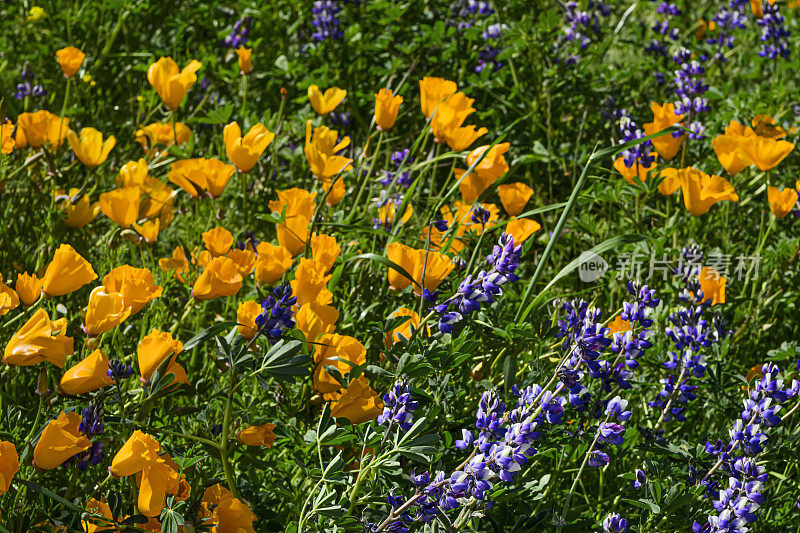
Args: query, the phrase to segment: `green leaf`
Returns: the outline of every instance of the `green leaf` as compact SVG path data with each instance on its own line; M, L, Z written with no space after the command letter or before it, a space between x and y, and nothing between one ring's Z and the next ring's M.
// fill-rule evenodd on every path
M236 322L226 321L224 322L220 322L213 325L197 334L188 341L183 344L183 351L186 352L203 343L210 338L215 336L221 332L233 327L236 326Z

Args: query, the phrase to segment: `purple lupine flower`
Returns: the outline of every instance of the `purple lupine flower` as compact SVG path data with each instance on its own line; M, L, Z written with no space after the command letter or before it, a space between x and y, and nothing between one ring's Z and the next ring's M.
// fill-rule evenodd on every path
M312 40L322 42L328 39L340 39L345 35L340 28L339 14L343 8L339 2L332 0L317 0L313 3L312 12L313 16L312 21L315 30L311 35Z
M616 513L610 513L602 522L603 529L605 533L624 533L628 531L628 525L626 520Z
M486 17L493 14L494 10L490 6L489 2L482 0L460 0L455 3L451 9L458 30L462 32L472 27L477 22L480 17Z
M34 97L41 97L46 96L47 92L40 84L34 84L35 74L28 64L23 67L21 75L23 81L17 85L17 90L14 95L17 99L21 100L29 96Z
M675 103L675 112L680 115L685 115L686 122L688 123L687 132L690 139L704 139L704 127L697 119L698 115L707 112L710 108L708 104L708 100L704 95L710 87L705 83L705 68L702 63L707 59L701 55L694 58L693 54L687 48L681 48L673 57L673 61L679 66L674 72L673 82L678 99Z
M632 489L636 490L640 489L646 482L646 476L643 470L639 469L635 469L635 476L632 482Z
M251 19L248 17L243 17L236 22L230 34L223 40L222 45L223 47L235 49L239 48L247 43L251 24Z
M382 414L377 417L377 423L380 425L386 425L389 429L396 423L402 430L407 431L412 427L413 419L413 412L417 410L419 403L411 399L411 390L407 382L403 381L399 381L394 384L390 391L383 395L383 399L384 409Z
M651 152L652 146L652 142L648 140L641 143L635 146L628 148L620 153L627 168L631 168L635 165L640 165L643 167L649 167L656 158ZM625 110L621 110L621 117L618 123L619 129L622 135L621 143L632 141L645 137L645 134L626 112Z
M78 430L85 435L90 436L98 435L104 432L103 414L104 414L102 407L90 402L90 404L82 410L82 419L78 427Z
M725 50L730 50L734 48L735 40L733 33L737 30L746 29L748 17L745 12L745 5L747 2L734 1L729 2L728 6L722 6L711 20L716 24L715 34L707 39L706 42L711 45L715 45L718 49L715 53L714 58L723 63L727 61L724 54Z
M580 61L580 52L587 49L594 40L599 40L602 36L601 18L610 16L610 6L599 0L589 0L586 10L582 11L577 1L569 1L564 4L565 9L564 18L564 32L555 42L553 48L556 61L570 66Z
M450 333L465 316L482 308L482 304L493 302L495 297L502 294L502 286L509 282L516 282L519 278L515 271L519 265L521 253L521 245L515 245L514 240L509 234L503 233L494 247L491 254L487 256L486 260L492 267L490 271L482 271L476 276L469 275L462 281L456 294L441 303L435 305L434 310L441 315L439 321L439 330L443 333ZM473 212L473 217L477 220L484 220L483 211Z
M401 166L405 168L415 160L411 157L409 157L409 149L402 150L393 152L390 160L397 168L399 170ZM410 187L413 182L410 171L406 170L398 175L396 179L396 183L406 189ZM383 172L383 176L380 180L381 185L386 186L390 186L395 179L395 172L384 170Z
M758 55L769 59L774 59L780 57L784 59L788 59L790 54L789 44L788 40L790 33L786 26L778 5L769 2L763 3L763 17L757 20L757 24L761 27L762 31L760 38L762 42L762 47Z
M501 24L492 24L483 32L482 37L484 41L484 45L479 51L479 55L478 64L474 67L475 73L481 73L487 66L492 65L492 71L497 71L503 67L503 63L496 59L503 49L499 45L500 39L502 38L503 28Z
M110 360L109 361L109 369L106 374L116 382L129 378L135 373L132 367L128 366L121 359L115 358Z
M267 335L270 342L276 342L282 335L285 330L293 328L295 324L292 308L297 299L293 296L291 288L287 282L274 289L273 294L262 301L262 312L255 319L255 323L258 328L259 333Z

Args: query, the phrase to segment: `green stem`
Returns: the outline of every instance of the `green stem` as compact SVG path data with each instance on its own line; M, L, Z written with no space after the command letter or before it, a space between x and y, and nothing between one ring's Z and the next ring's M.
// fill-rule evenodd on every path
M586 164L581 174L555 227L552 235L539 261L526 289L515 317L515 322L518 323L526 318L530 311L524 307L527 302L532 290L542 273L547 260L552 252L555 245L559 239L560 235L565 224L581 190L588 174L588 170L595 158L596 151L593 152Z
M375 166L375 162L380 152L380 149L386 132L380 131L379 134L377 144L372 156L368 174L361 176L361 181L358 192L347 219L349 221L352 219L356 212L363 212L363 207L360 206L360 202L366 184L371 178ZM396 215L402 217L402 212L400 215Z
M230 383L223 418L222 432L218 447L224 472L229 489L235 498L239 498L238 489L235 482L234 471L229 459L228 440L230 432L230 428L232 412L232 406L233 394L236 382L234 369L230 367Z
M566 513L573 494L581 477L581 475L588 461L588 459L596 443L600 436L600 430L599 427L593 441L585 453L583 461L575 477L572 485L566 499L562 512L562 520L557 531L561 531L565 522ZM604 422L608 422L610 416L609 414Z

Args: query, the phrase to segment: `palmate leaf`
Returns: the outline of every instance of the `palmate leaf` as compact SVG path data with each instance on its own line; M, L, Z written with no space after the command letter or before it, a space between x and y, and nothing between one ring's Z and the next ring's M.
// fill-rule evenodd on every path
M296 340L290 340L288 341L281 339L269 349L263 358L259 367L255 373L259 375L267 375L283 381L293 381L295 377L300 377L310 375L309 364L313 361L310 357L304 354L298 355L304 343Z

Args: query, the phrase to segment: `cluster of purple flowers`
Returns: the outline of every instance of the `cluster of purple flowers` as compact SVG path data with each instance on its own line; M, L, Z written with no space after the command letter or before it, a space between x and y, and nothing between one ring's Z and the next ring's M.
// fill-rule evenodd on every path
M479 52L478 64L474 67L475 73L480 73L489 66L492 65L492 71L497 71L503 67L503 63L497 60L497 56L503 51L499 45L503 32L502 26L496 23L489 25L482 35L484 41L484 45Z
M716 443L706 442L705 452L717 458L717 462L701 481L714 498L713 507L718 514L709 516L705 524L693 523L694 533L746 531L749 524L757 520L756 512L764 501L763 486L768 476L765 468L756 462L755 457L761 453L768 440L766 432L780 424L783 419L777 414L788 400L800 398L800 383L795 378L788 387L784 387L784 381L781 377L781 369L771 362L762 365L760 377L744 402L741 417L737 419L729 433L730 439L726 445L720 439ZM718 467L727 479L727 486L718 484L710 476ZM738 452L734 457L733 452Z
M248 34L250 30L251 20L249 17L243 17L236 22L230 34L223 40L222 45L223 47L237 49L247 44L248 38Z
M671 25L673 18L683 14L677 5L666 2L659 2L655 12L663 16L663 20L655 20L651 29L658 36L648 42L644 50L647 53L657 57L667 57L667 44L664 39L674 41L678 40L680 36L680 32L678 28ZM655 73L656 78L663 82L663 76L659 73Z
M102 434L104 432L103 413L102 405L98 405L91 401L88 406L83 409L82 414L82 419L77 429L89 438ZM72 456L61 465L68 468L76 464L79 470L83 471L89 466L93 466L99 464L103 458L103 442L97 441L92 443L88 449Z
M745 12L746 3L741 0L731 0L727 6L720 8L712 19L716 26L714 35L706 40L708 44L717 46L719 49L715 54L715 59L721 62L727 61L724 55L724 49L732 50L734 46L735 40L733 32L740 29L745 29L747 25L747 16Z
M132 367L126 365L120 358L115 358L110 360L109 361L109 369L106 374L116 382L119 382L120 380L129 378L133 375L134 371Z
M399 426L402 430L406 431L412 427L413 419L413 412L417 410L419 406L418 402L411 399L411 390L408 382L403 380L396 382L390 391L383 395L384 412L376 418L379 425L386 425L388 429L395 425Z
M633 371L639 366L638 359L653 345L648 339L653 322L650 315L660 302L655 296L654 291L645 286L639 287L631 280L627 286L628 292L634 297L634 301L625 303L620 318L630 324L630 330L613 333L602 325L602 314L599 309L591 308L586 301L564 302L561 307L566 311L565 320L559 320L559 330L555 337L563 339L562 348L568 355L556 374L561 380L556 390L568 389L568 402L579 412L587 412L590 417L599 419L605 414L605 421L599 425L596 436L596 445L590 452L588 464L593 467L604 467L611 459L603 449L605 444L622 445L625 427L611 420L627 421L631 415L630 411L626 411L627 401L618 396L609 401L601 401L601 394L613 391L615 387L622 390L631 389L629 381ZM600 391L594 396L582 380L585 372L590 378L600 380ZM607 352L614 357L613 362L601 357Z
M605 533L624 533L628 531L628 522L617 513L610 513L602 522L603 529Z
M589 0L586 9L582 10L578 1L569 1L564 4L564 34L557 39L554 45L555 60L572 66L580 60L579 52L587 49L593 40L602 37L601 19L610 16L610 6L599 0Z
M293 296L291 288L287 282L274 289L273 294L262 301L262 313L255 318L255 323L258 328L259 334L266 334L271 343L277 341L283 334L285 330L293 328L295 324L292 307L296 303L297 299Z
M790 54L789 44L788 40L790 33L785 24L784 19L777 5L770 2L763 2L763 17L757 21L762 31L760 38L762 42L762 47L759 52L759 56L771 59L779 58L788 59Z
M27 65L23 68L21 76L23 81L17 85L17 90L14 97L21 100L28 96L35 97L45 96L48 92L39 84L34 84L35 75L32 69Z
M473 279L473 275L468 275L461 283L456 294L441 303L436 304L438 297L438 291L431 292L426 289L423 290L423 298L434 306L435 311L441 315L438 326L440 333L450 333L464 317L475 311L480 310L483 303L492 303L495 297L502 294L502 285L519 280L515 272L520 263L522 245L515 245L513 237L507 233L503 233L494 247L491 254L487 256L486 261L493 267L488 272L483 270Z
M668 317L672 325L666 329L665 333L674 343L674 350L668 352L669 359L663 363L666 369L674 371L680 368L678 378L671 374L661 380L662 388L656 399L647 404L660 412L662 421L673 419L682 422L687 420L684 414L686 404L696 399L697 386L691 383L693 378L703 378L706 368L704 350L723 339L728 333L721 322L707 322L704 313L712 305L712 299L705 296L696 277L699 272L698 261L703 259L703 253L694 245L683 250L681 262L675 272L686 284L678 298L685 304Z
M396 179L396 183L406 189L410 187L413 182L413 178L411 176L411 171L406 170L395 177L396 171L394 172L383 170L383 176L380 180L381 185L388 186ZM402 167L407 167L415 160L409 156L409 149L405 149L403 150L395 151L391 156L390 161L398 170Z
M80 471L85 471L88 466L94 466L100 463L104 457L103 448L103 443L98 441L99 442L93 442L87 450L79 453L69 458L62 465L63 467L68 468L75 464Z
M456 2L452 9L453 17L457 22L457 27L459 31L463 31L473 26L477 21L479 17L492 15L494 11L490 6L489 2L482 0L462 0Z
M517 401L512 409L508 409L496 390L487 391L481 397L476 411L475 432L462 428L462 438L455 441L456 448L472 454L449 475L444 471L410 475L416 492L407 499L391 493L387 499L392 509L390 514L380 525L364 520L365 531L372 532L384 531L405 532L415 523L429 523L441 514L478 505L490 508L488 494L498 483L512 483L524 464L538 452L535 446L547 427L561 425L566 407L571 404L579 411L584 411L592 396L580 383L583 371L581 365L585 363L593 377L601 378L607 391L612 391L611 384L616 382L620 388L626 388L618 378L621 373L619 366L636 367L635 359L652 344L646 340L653 322L650 315L660 301L654 297L654 291L630 282L627 287L634 300L625 304L622 317L633 325L632 331L611 334L608 329L600 325L601 313L583 301L563 304L568 316L560 322L560 332L557 336L564 339L563 349L571 351L555 374L561 379L554 391L536 384L520 390L516 385L510 389ZM604 466L610 459L602 449L606 445L619 446L624 442L625 427L621 423L630 420L631 411L627 410L628 401L617 396L605 402L598 393L595 418L605 418L597 427L595 437L597 448L591 452L588 461L591 466ZM384 396L385 409L378 421L389 426L392 420L411 422L409 414L410 392L406 384L400 383ZM493 253L491 261L499 271L508 271L508 265L519 263L512 240L504 235ZM611 531L626 531L627 522L615 515L607 519ZM607 351L616 355L616 361L609 363L599 359L600 352ZM633 333L633 328L640 328L639 333ZM560 394L566 388L569 394Z
M98 435L104 432L103 414L104 414L102 407L90 402L88 406L83 409L82 414L82 419L79 425L78 430L82 433L88 436Z
M683 47L673 55L673 61L679 66L674 72L675 91L678 99L675 103L675 113L684 116L688 124L687 133L690 139L704 139L705 126L696 118L709 110L708 99L704 96L709 88L705 79L705 68L702 63L707 59L701 55L695 58L691 51Z
M634 302L625 302L620 318L630 323L630 330L611 334L609 328L602 326L602 312L598 309L589 307L588 303L582 300L575 302L563 302L562 307L566 312L565 320L559 320L559 330L555 337L563 340L562 349L568 353L568 357L558 375L564 385L570 388L570 402L581 412L587 405L587 400L591 398L587 388L581 382L585 369L591 378L599 379L603 390L610 393L615 385L624 390L630 388L629 380L632 371L638 367L638 359L653 345L648 339L650 332L649 328L653 322L650 315L660 302L655 296L655 291L646 286L638 287L634 281L627 283L628 292L635 298ZM607 349L614 358L611 362L601 357ZM599 408L590 413L599 418Z
M448 476L443 470L431 476L426 472L419 475L413 474L411 480L416 489L415 494L404 502L402 497L391 494L388 499L393 511L381 526L365 523L365 531L408 531L411 524L431 522L438 514L482 502L488 508L487 493L499 482L512 482L524 463L537 452L533 445L540 436L539 428L545 424L557 425L562 423L561 417L567 400L561 396L556 396L537 385L522 390L515 386L511 389L517 400L515 408L508 412L504 403L493 390L483 394L476 412L477 438L471 431L463 430L463 438L455 441L456 449L472 451L470 457Z
M627 168L631 168L635 165L639 165L646 168L650 167L655 159L655 157L651 152L652 146L652 142L648 140L625 150L621 154L624 163ZM645 134L627 113L624 109L620 111L620 118L618 124L619 129L622 135L621 143L639 139L645 137Z
M341 39L344 35L340 27L339 14L343 8L341 4L334 0L317 0L313 3L312 12L313 16L312 21L315 30L311 35L313 41L322 42L328 39Z

